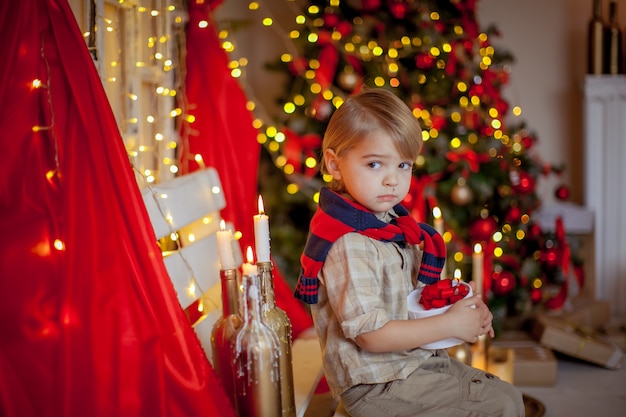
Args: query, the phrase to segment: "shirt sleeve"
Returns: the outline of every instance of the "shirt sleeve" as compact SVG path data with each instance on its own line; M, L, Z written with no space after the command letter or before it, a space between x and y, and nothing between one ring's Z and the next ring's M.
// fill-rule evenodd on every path
M328 301L346 338L354 340L358 335L379 329L389 321L399 317L390 317L389 310L390 303L394 303L393 296L396 292L389 288L388 276L390 271L398 268L403 269L404 258L401 252L394 243L377 244L367 237L356 233L351 233L344 236L334 243L329 252L320 276L322 284L326 286ZM401 293L406 293L407 288L402 288Z

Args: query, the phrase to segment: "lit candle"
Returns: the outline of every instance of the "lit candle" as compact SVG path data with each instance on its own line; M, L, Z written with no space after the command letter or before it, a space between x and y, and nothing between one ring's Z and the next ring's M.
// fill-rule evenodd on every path
M444 232L444 225L441 211L439 207L435 206L433 209L434 227L437 232L443 236ZM443 279L447 278L447 264L445 261L443 267L441 271L440 278Z
M259 214L254 216L255 247L257 258L257 262L270 262L270 246L269 223L268 216L264 213L264 209L262 197L259 195L258 204Z
M483 262L484 256L482 250L482 246L479 242L474 245L474 251L472 257L473 268L472 271L472 279L475 283L475 289L476 293L481 294L484 298L483 289Z
M235 269L236 265L233 254L232 247L232 234L231 230L225 230L225 224L224 220L220 220L220 229L217 233L218 249L218 254L220 261L222 270Z
M462 273L460 268L456 268L454 271L454 279L461 280L462 276Z
M475 292L485 299L483 278L483 264L484 256L481 243L475 243L472 258L473 267L472 272L472 279L475 283ZM472 354L472 366L485 371L487 367L486 335L479 335Z
M248 246L247 249L247 262L242 265L242 269L243 275L256 275L257 273L257 267L255 263L254 265L254 259L253 254L252 247Z
M433 209L434 225L435 230L441 235L443 236L444 232L444 225L440 208L436 205Z

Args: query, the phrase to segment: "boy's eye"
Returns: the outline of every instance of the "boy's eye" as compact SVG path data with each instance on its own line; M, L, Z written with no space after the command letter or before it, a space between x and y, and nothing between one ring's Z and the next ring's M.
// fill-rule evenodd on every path
M369 162L368 165L368 167L373 168L377 168L381 167L381 166L380 162Z
M399 168L404 170L413 168L412 167L412 164L408 162L404 162L399 165Z

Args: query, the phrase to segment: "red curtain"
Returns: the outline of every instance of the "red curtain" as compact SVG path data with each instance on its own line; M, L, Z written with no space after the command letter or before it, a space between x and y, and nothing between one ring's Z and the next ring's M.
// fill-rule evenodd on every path
M177 301L158 248L116 124L97 73L66 0L0 1L0 123L1 129L0 180L0 415L8 417L49 416L235 416L233 411ZM46 88L32 88L34 79L40 79Z
M253 215L258 212L257 202L258 192L257 178L260 152L256 129L252 126L252 116L246 105L247 99L237 80L231 77L226 52L222 49L212 11L221 4L221 0L189 1L189 20L186 41L185 113L195 116L193 123L184 123L182 129L183 144L180 156L184 174L200 168L192 156L200 153L205 164L214 167L219 173L227 203L221 215L224 219L233 223L236 229L242 232L240 243L243 252L249 246L254 247ZM277 305L285 310L291 321L294 338L312 325L311 317L299 301L293 297L293 291L284 280L280 272L276 270L275 281ZM199 22L208 22L208 27L200 26Z

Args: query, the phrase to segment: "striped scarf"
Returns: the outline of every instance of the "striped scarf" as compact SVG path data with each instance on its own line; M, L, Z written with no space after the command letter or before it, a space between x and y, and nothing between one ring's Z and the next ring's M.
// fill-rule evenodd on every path
M380 241L389 242L407 242L413 245L424 243L422 262L419 269L418 280L426 284L431 284L438 281L445 261L446 249L443 239L430 225L416 222L402 205L396 205L393 209L398 216L389 223L379 220L372 212L325 187L320 192L319 205L311 221L309 235L300 261L302 267L295 292L295 297L309 304L317 304L319 283L317 276L333 243L345 234L355 232Z

